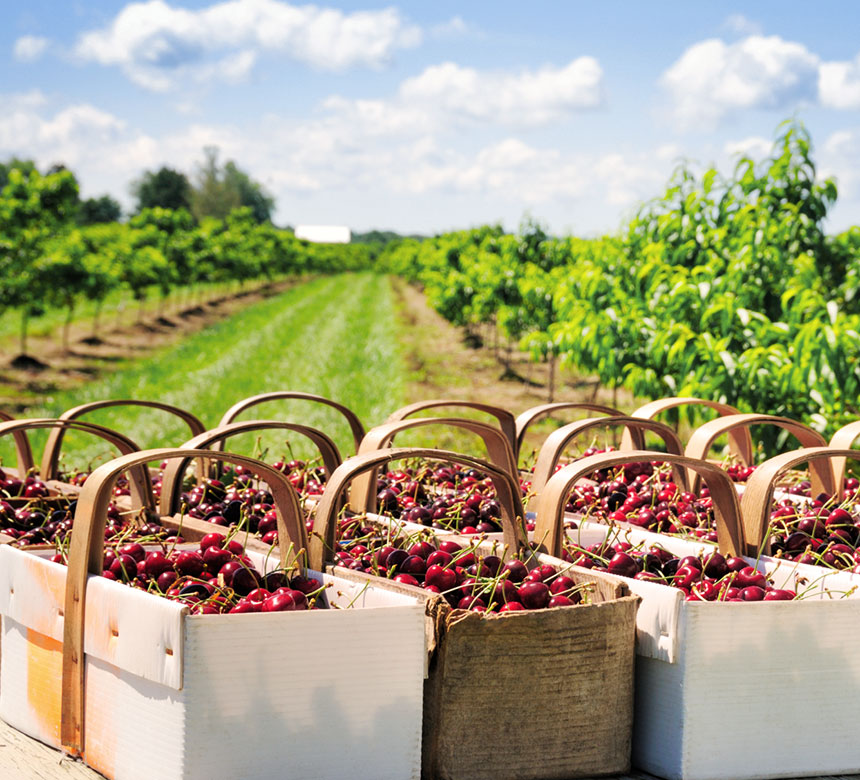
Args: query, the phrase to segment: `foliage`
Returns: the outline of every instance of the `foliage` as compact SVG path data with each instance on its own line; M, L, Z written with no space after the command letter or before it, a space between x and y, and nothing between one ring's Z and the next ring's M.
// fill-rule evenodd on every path
M770 156L758 163L744 156L727 177L712 169L698 175L686 164L675 172L664 195L644 205L622 236L597 239L550 238L534 220L526 220L515 238L490 227L421 241L405 240L388 246L379 261L383 267L424 285L429 299L441 314L458 325L493 321L541 361L557 355L569 366L596 376L606 386L624 385L640 397L690 395L728 402L744 410L781 414L805 420L820 430L832 430L860 413L860 228L830 238L824 231L825 218L837 195L834 181L817 178L808 133L797 122L782 125Z
M122 210L118 201L107 194L100 197L82 200L79 205L76 219L79 225L116 222L122 217Z
M161 167L157 172L145 172L139 179L132 183L131 190L132 194L137 200L137 212L156 207L174 210L185 209L190 211L192 190L190 182L185 174L167 167Z
M237 208L222 218L206 217L199 225L188 210L155 206L143 208L124 225L115 221L81 225L77 183L72 173L64 169L45 175L17 160L2 167L8 179L0 194L0 309L16 308L22 313L22 352L25 348L27 320L50 306L66 310L65 342L72 313L83 297L97 303L93 328L97 328L100 305L111 291L122 286L141 304L156 285L164 301L173 288L209 281L242 283L251 279L279 277L288 274L327 273L368 268L372 254L367 245L325 246L298 240L291 232L275 228L270 222L260 223L252 207Z

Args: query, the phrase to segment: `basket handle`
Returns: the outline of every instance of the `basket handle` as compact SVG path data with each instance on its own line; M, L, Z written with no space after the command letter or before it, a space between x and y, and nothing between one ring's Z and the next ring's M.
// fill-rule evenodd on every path
M12 434L14 439L16 454L16 467L19 475L23 476L32 469L34 468L35 464L29 439L24 431L16 431ZM11 415L1 410L0 411L0 422L11 422L17 419Z
M830 448L845 449L850 449L858 437L860 437L860 421L854 421L844 426L835 432L831 438L829 444ZM847 462L847 458L833 458L831 461L831 467L833 475L834 489L841 494L844 488L844 481Z
M385 423L369 431L364 438L359 449L359 455L390 447L395 435L404 430L431 425L437 425L461 428L475 434L481 438L487 450L490 463L514 476L517 474L516 462L508 439L501 430L488 423L464 418L412 418L403 420ZM376 511L378 469L371 469L355 477L351 484L349 505L351 510L358 513Z
M483 412L496 418L502 431L507 438L516 457L517 454L515 416L507 410L497 406L468 400L450 399L432 399L417 402L403 407L395 411L387 418L386 422L394 422L403 420L421 411L433 408L448 407L468 408Z
M770 425L784 429L797 439L801 447L811 447L826 446L827 442L819 433L798 421L783 417L761 414L735 414L717 418L706 423L693 431L684 454L691 458L704 460L713 444L721 435L744 429L748 430L751 425ZM825 469L816 467L812 473L813 490L816 494L822 492L833 493L832 476L829 468ZM691 490L697 493L700 482L700 478L696 477L691 480Z
M620 416L622 412L614 408L598 404L567 402L557 402L539 405L526 410L516 417L515 421L516 441L516 452L518 457L522 448L527 430L533 423L542 418L549 416L557 411L566 410L577 410L595 412L609 416Z
M839 461L844 465L848 458L856 459L860 456L860 452L850 449L816 446L799 449L780 454L760 464L749 478L741 502L748 555L756 555L760 548L767 552L770 544L767 538L771 504L778 479L787 471L803 463L808 463L811 476L814 469L829 477L832 476L830 467L834 460Z
M568 496L576 482L597 470L630 463L651 462L654 458L654 451L633 451L600 454L576 461L557 472L547 483L539 498L536 526L534 537L536 543L552 555L561 556L564 533L564 517ZM739 502L734 485L726 473L716 465L684 456L670 453L661 453L660 459L701 474L709 488L713 502L719 550L726 555L739 555L744 545Z
M130 399L106 399L80 405L69 409L63 412L58 419L63 420L75 420L86 414L101 409L119 406L135 406L155 409L166 412L180 418L191 430L192 435L197 435L207 429L194 414L175 406L161 402ZM62 428L56 428L50 432L44 451L43 464L48 463L53 467L58 462L66 429Z
M580 435L595 428L623 426L634 443L634 447L622 447L622 451L634 449L644 450L644 431L656 433L663 440L670 454L683 455L683 447L677 435L668 425L653 420L622 416L601 418L590 418L577 421L553 431L547 438L539 453L532 480L532 491L539 495L554 473L556 466L564 451L571 441ZM686 490L688 482L685 470L673 462L672 466L674 479L682 490ZM652 459L656 459L657 453L652 453Z
M339 506L339 497L345 488L353 479L390 461L415 457L430 458L458 463L484 471L493 482L501 508L501 521L505 545L517 551L527 549L528 545L522 521L524 514L519 486L515 477L506 471L486 462L457 453L442 450L422 448L390 448L357 455L344 462L330 478L316 511L313 534L309 548L309 566L320 571L335 549L335 532Z
M254 420L231 423L200 434L182 445L183 449L215 449L209 445L216 444L236 435L255 431L276 429L293 431L310 439L320 452L326 473L330 476L342 461L340 454L335 444L325 433L310 427L287 422L263 420ZM161 514L168 515L177 512L182 488L182 477L187 464L175 459L169 462L163 473L161 497ZM203 480L206 471L205 466L200 468L197 481Z
M121 455L127 455L141 451L136 443L121 433L97 424L76 420L68 420L49 418L31 418L0 423L0 436L21 434L25 435L25 431L38 429L65 430L71 429L89 433L106 441L117 449ZM150 513L155 511L155 507L150 476L145 467L131 469L129 473L129 485L133 498ZM46 447L40 471L43 480L57 480L59 451L49 452Z
M658 415L673 408L690 405L703 406L717 411L719 416L726 416L741 413L736 408L724 403L692 397L670 397L646 403L633 412L631 416L653 419ZM729 443L730 451L736 455L745 466L752 463L753 455L751 438L748 429L739 429L729 432ZM625 443L622 439L622 447Z
M346 420L349 425L357 451L365 432L364 427L356 414L346 406L320 395L296 391L275 391L249 397L237 402L225 412L218 424L219 428L235 421L239 414L252 407L269 401L282 400L305 400L329 406L338 411ZM220 443L215 449L221 449Z
M75 518L75 529L70 546L66 582L63 642L61 741L65 749L77 755L82 754L85 739L84 726L84 617L88 576L101 573L103 564L105 518L115 480L122 472L155 460L180 457L187 463L200 456L246 466L258 473L264 473L273 497L276 509L281 565L288 565L289 540L296 550L302 548L303 535L294 534L296 528L304 529L296 494L286 477L263 462L244 456L207 450L179 449L151 449L120 457L97 468L86 482L79 497Z

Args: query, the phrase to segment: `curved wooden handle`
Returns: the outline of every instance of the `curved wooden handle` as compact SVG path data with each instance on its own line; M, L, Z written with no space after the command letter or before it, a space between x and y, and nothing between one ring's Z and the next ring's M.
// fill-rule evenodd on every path
M835 432L831 438L829 444L830 448L845 449L851 449L855 441L860 435L860 421L855 421L844 426ZM831 461L831 467L834 483L834 489L841 494L844 488L844 481L847 463L847 458L833 458Z
M236 403L226 411L219 422L218 427L234 422L238 415L249 408L269 401L282 400L305 400L329 406L338 411L346 420L349 425L357 451L365 432L364 427L356 414L349 408L324 396L298 391L274 391L246 398Z
M203 433L191 439L182 446L183 449L208 449L213 444L221 442L236 435L261 430L289 430L309 438L320 452L326 474L330 476L341 463L342 459L334 442L324 433L314 428L298 424L278 421L260 420L254 420L231 423ZM182 478L187 464L175 459L169 462L163 473L161 496L161 514L166 515L173 514L179 510L179 501L182 490ZM201 468L198 477L198 482L205 478L205 468Z
M630 463L649 462L654 459L654 451L633 451L604 453L579 460L558 471L547 483L539 498L536 526L534 537L536 544L540 544L550 555L561 556L564 536L564 515L569 494L577 481L597 470ZM719 550L725 555L739 555L744 546L740 508L736 491L731 480L725 472L716 465L681 455L662 453L661 459L701 474L709 488L713 502Z
M204 450L163 448L142 451L120 457L101 466L91 473L80 494L75 515L75 528L70 546L66 579L63 652L61 740L64 747L77 755L83 752L84 738L84 617L88 574L100 575L103 568L104 534L107 511L116 478L123 472L148 463L170 458L181 458L188 462L199 456L246 466L256 473L264 475L273 497L276 510L281 566L287 566L289 550L305 549L305 529L297 495L286 477L263 462L240 455Z
M41 429L64 430L73 429L94 435L106 441L117 449L122 456L138 452L140 448L129 438L118 432L100 425L77 420L68 420L49 418L31 418L0 423L0 436L19 433L29 430ZM156 511L149 472L144 466L129 470L129 486L132 496L139 506L143 507L150 513ZM58 476L58 457L60 453L56 450L49 452L46 448L39 474L43 480L56 480Z
M549 435L540 450L532 479L532 489L534 493L539 494L555 472L556 466L565 449L573 439L586 432L596 428L622 426L631 433L631 437L638 446L622 448L622 451L634 449L645 450L643 433L647 431L655 433L661 437L665 444L668 452L675 455L683 455L683 447L677 435L669 426L653 420L622 416L601 418L591 418L577 421L560 428ZM674 479L682 491L686 491L688 482L685 470L673 462L672 466ZM660 460L656 452L652 454L652 460Z
M811 447L826 446L826 441L820 434L798 421L783 417L760 414L735 414L717 418L702 425L694 431L686 447L685 455L692 458L705 460L715 440L722 435L743 429L748 430L751 425L772 425L786 430L797 439L801 447ZM823 492L834 493L831 468L821 468L817 463L811 471L814 495ZM691 490L697 493L701 479L697 477L691 480Z
M807 463L811 473L814 466L829 465L835 459L844 462L849 458L856 459L860 458L860 451L816 446L799 449L778 455L760 464L748 479L741 503L748 555L757 555L760 549L766 553L769 549L768 530L773 493L777 486L777 482L784 473L800 464ZM830 468L824 468L820 471L830 474ZM842 491L840 486L839 495Z
M403 420L421 411L433 408L446 407L454 407L469 408L486 413L498 419L500 428L507 438L516 458L517 452L517 444L515 419L512 413L507 410L497 406L465 400L451 399L432 399L414 403L403 407L395 411L387 418L386 422L395 422Z
M719 416L725 416L739 414L739 410L727 404L693 397L669 397L647 403L632 412L631 416L653 419L658 415L668 410L682 406L690 405L703 406L717 411ZM745 465L751 465L753 459L752 440L748 429L737 429L729 432L729 443L730 451ZM622 447L625 443L622 439Z
M516 441L516 454L520 454L527 430L533 423L542 418L549 416L557 411L568 410L578 410L595 412L609 416L621 416L622 412L614 408L598 404L567 402L556 402L536 406L526 410L516 417L515 421Z
M366 471L375 469L389 461L415 457L430 458L458 463L481 470L492 480L500 504L504 544L511 549L519 551L527 549L527 541L523 524L524 513L518 481L510 473L491 464L463 455L449 451L423 448L390 448L358 455L345 461L330 478L316 511L313 535L310 540L309 555L309 565L319 571L331 557L335 548L335 532L340 496L349 482Z
M135 406L155 409L166 412L180 418L191 430L192 435L196 435L206 430L202 422L193 414L173 405L155 401L147 401L131 399L106 399L77 406L64 411L57 419L66 420L74 420L86 414L101 409L119 406ZM52 464L58 463L60 452L66 429L62 428L56 428L50 432L44 451L43 463L48 462Z
M485 422L463 418L412 418L404 420L386 423L370 430L365 436L359 448L359 455L390 447L395 435L404 430L431 425L437 425L461 428L479 436L485 444L490 462L513 476L517 475L516 461L508 439L501 430ZM351 510L358 513L376 511L378 469L371 469L354 478L351 485L349 504Z
M12 434L14 439L16 454L16 466L19 476L23 477L31 470L35 467L35 463L32 452L31 446L28 438L25 432L19 430ZM17 420L12 415L0 410L0 422L8 422Z

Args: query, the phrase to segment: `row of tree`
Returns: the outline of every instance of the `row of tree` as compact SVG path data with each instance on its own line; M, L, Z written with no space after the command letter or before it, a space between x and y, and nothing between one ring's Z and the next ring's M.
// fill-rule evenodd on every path
M497 226L447 234L424 241L407 240L390 245L381 259L388 269L424 284L429 299L444 316L461 326L493 322L504 335L553 367L556 357L580 372L595 375L605 387L626 387L643 399L688 394L727 402L749 411L768 412L803 419L824 432L860 415L860 230L856 227L832 237L824 231L825 218L837 195L834 181L817 179L808 133L792 122L781 129L770 157L759 162L744 157L727 176L713 169L699 175L683 165L675 174L664 195L645 205L621 235L593 240L548 237L538 224L526 222L517 236L505 235Z
M0 203L0 311L17 308L21 313L21 352L25 355L28 321L51 307L66 309L65 343L77 304L84 299L96 303L95 328L103 302L112 291L123 287L141 304L155 291L164 298L177 287L207 282L244 282L254 279L273 279L287 274L316 273L368 267L371 255L367 245L330 246L310 244L295 237L292 231L277 228L250 205L239 205L232 199L227 213L196 218L186 207L144 206L126 222L99 220L82 225L78 184L73 174L59 165L42 175L34 165L15 162L3 167ZM213 167L210 185L199 197L209 197L212 204L222 204L217 189L225 178L217 174L214 151L208 158ZM224 176L231 177L237 187L248 187L249 198L256 193L265 199L261 189L228 163ZM156 174L141 180L141 187L160 178Z
M247 207L255 221L261 224L271 221L275 206L275 200L260 183L254 180L230 159L222 166L218 160L219 150L212 145L203 149L204 159L195 166L195 172L191 178L183 172L164 165L156 171L146 171L129 186L135 201L132 216L153 208L176 210L183 209L190 213L198 222L207 217L225 218L235 209ZM110 195L82 199L75 196L72 216L80 226L121 221L123 214L121 204ZM0 162L0 191L5 187L13 170L18 170L28 175L38 171L34 160L13 158L6 162ZM48 169L47 174L58 173L67 169L61 164L57 164Z

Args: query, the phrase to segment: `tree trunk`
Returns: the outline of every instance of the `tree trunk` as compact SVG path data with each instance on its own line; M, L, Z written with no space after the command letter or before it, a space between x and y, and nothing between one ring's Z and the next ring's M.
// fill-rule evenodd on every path
M548 396L548 403L554 403L555 378L556 357L553 351L549 357L549 361Z
M69 349L69 332L74 310L73 304L67 307L66 316L63 327L62 336L62 344L63 350L67 352Z
M101 299L96 302L93 320L92 334L94 337L98 335L101 314L103 306L104 301L105 300Z
M25 306L21 312L20 348L20 354L27 355L28 326L29 322L29 311Z

